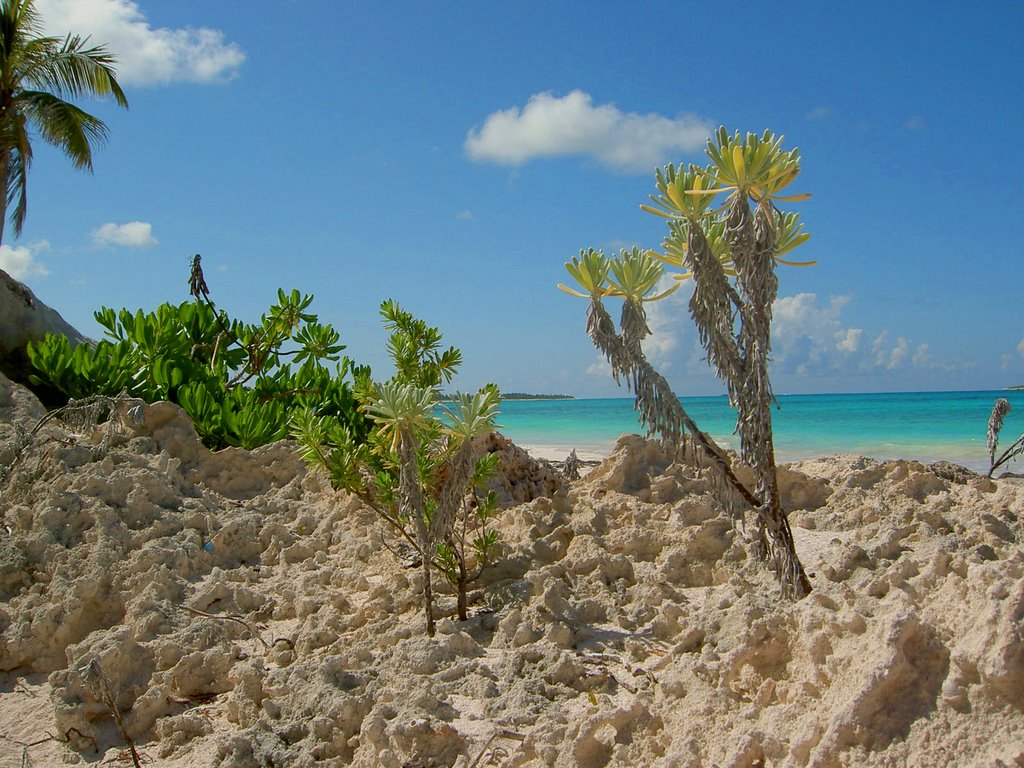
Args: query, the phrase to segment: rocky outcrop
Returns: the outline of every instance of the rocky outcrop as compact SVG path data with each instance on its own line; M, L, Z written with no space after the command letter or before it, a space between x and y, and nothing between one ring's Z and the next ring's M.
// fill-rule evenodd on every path
M547 461L534 459L527 452L499 433L493 432L487 435L474 438L474 449L479 453L499 454L499 470L489 484L492 489L496 491L503 506L519 504L555 494L565 483L565 477Z
M73 345L87 341L85 337L62 318L58 312L40 301L29 288L0 269L0 371L10 379L28 385L28 376L33 371L26 352L27 342L40 340L48 333L67 335Z

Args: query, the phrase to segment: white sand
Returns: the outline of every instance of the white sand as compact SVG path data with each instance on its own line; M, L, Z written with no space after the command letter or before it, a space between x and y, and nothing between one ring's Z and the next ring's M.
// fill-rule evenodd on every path
M521 444L521 448L528 452L530 456L536 459L557 462L564 461L572 451L576 450L577 458L582 461L602 461L608 457L611 452L602 452L579 450L570 445L543 445Z
M937 473L915 462L836 457L797 463L781 472L781 488L814 592L796 604L778 600L775 582L715 501L706 471L673 462L654 445L628 437L589 476L567 487L499 438L487 446L502 453L502 494L510 503L499 521L504 553L472 594L473 618L463 624L443 617L435 639L424 637L416 569L405 568L386 546L373 512L307 474L288 443L209 454L176 407L158 403L103 455L55 425L45 430L0 490L5 533L0 543L0 765L130 764L114 721L86 672L97 661L148 767L506 766L698 768L772 766L1024 766L1024 485ZM19 424L28 428L42 413L39 403L0 376L0 467L11 462ZM450 616L455 599L442 588L438 613ZM181 605L222 618L202 618Z

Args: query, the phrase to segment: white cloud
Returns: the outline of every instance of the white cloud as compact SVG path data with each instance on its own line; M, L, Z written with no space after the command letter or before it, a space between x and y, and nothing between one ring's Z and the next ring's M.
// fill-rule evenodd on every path
M674 293L662 300L645 305L648 326L652 333L642 344L645 355L663 373L671 369L675 350L679 347L689 319L688 301L692 293L692 281L687 281ZM656 289L658 293L665 291L677 282L669 275L665 273L660 280Z
M773 308L772 343L773 365L778 369L805 375L824 372L834 368L841 360L846 361L860 349L863 329L845 326L842 321L843 310L849 304L850 296L831 296L826 304L821 305L816 294L804 292L791 296L778 297Z
M609 363L604 357L599 357L596 361L586 368L585 373L591 376L595 376L602 379L606 379L611 378L612 369Z
M851 300L849 296L833 296L822 302L815 293L800 293L795 295L778 297L773 307L771 366L774 376L820 377L839 378L867 375L882 370L896 371L911 368L918 370L949 371L970 367L971 363L955 363L934 359L929 343L912 344L912 340L899 335L893 343L889 329L878 333L870 344L865 343L865 329L849 326L843 315ZM668 300L649 306L649 316L656 341L646 346L653 362L658 354L666 361L687 354L687 373L692 375L703 365L706 369L705 354L691 325L687 331L691 336L692 351L678 349L683 328L689 325L685 304L690 291L681 291ZM669 343L658 334L671 326L675 323L675 339Z
M1023 337L1017 345L1016 350L1020 356L1024 357L1024 339Z
M473 212L467 209L460 211L456 214L456 219L462 221L469 221L474 220Z
M49 248L49 243L45 240L32 243L28 245L15 247L5 244L0 247L0 269L2 269L15 279L23 281L30 278L44 278L50 274L49 269L37 260L38 254Z
M974 362L936 359L928 342L915 343L911 338L894 335L886 328L868 342L865 329L850 326L844 316L852 297L841 295L820 299L814 292L778 297L773 307L771 374L780 391L793 390L812 391L826 382L828 387L852 386L851 381L866 379L878 382L890 376L897 378L927 373L942 374L973 368ZM707 353L700 344L698 334L689 315L688 304L692 291L692 281L687 281L677 292L663 300L645 305L651 336L643 343L645 354L656 369L670 378L677 392L712 391L721 386L707 361ZM608 367L595 365L586 370L588 374L607 375ZM609 301L608 309L617 320L616 312ZM658 290L667 287L667 276ZM1024 355L1023 339L1019 351Z
M854 353L860 348L860 342L863 335L863 330L859 328L849 328L844 331L837 331L835 334L836 342L836 349L841 352Z
M895 345L891 345L889 340L890 334L889 330L885 330L873 341L871 353L874 357L874 366L894 370L902 366L909 352L909 339L898 337Z
M909 353L909 340L900 336L897 340L897 345L889 351L887 357L883 358L885 367L891 370L899 368L904 364Z
M872 352L877 354L881 352L888 341L889 335L889 330L883 330L875 339L872 345Z
M488 116L482 126L469 130L464 146L467 153L473 160L516 166L536 158L574 155L591 157L613 169L630 172L649 172L660 163L677 158L680 153L697 151L702 147L713 129L711 122L692 115L681 115L671 118L656 114L624 113L612 104L593 105L591 95L576 89L562 98L547 92L532 95L523 109L516 107L497 111Z
M824 106L817 106L809 110L805 115L805 120L812 122L815 121L823 120L831 115L831 108Z
M151 85L182 81L204 83L223 81L234 77L246 56L237 44L226 41L221 31L208 28L153 28L137 3L127 0L37 0L36 5L47 33L62 37L70 32L90 37L92 43L105 45L117 58L118 81L123 85Z
M914 366L921 367L927 367L931 366L932 362L930 351L930 345L927 343L922 343L916 347L914 354L911 359Z
M155 245L159 242L152 236L152 224L139 221L133 221L123 224L107 223L92 231L92 237L95 245L102 246L118 245L128 247L146 247Z

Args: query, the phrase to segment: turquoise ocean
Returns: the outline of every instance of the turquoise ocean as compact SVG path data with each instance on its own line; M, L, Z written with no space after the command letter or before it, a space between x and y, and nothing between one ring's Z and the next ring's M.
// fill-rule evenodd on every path
M1000 447L1007 448L1024 430L1024 391L975 391L963 392L779 395L773 421L777 459L782 462L841 453L883 458L909 458L928 462L946 460L983 472L989 468L986 440L987 421L996 398L1006 397L1013 407L1003 426ZM500 431L519 445L557 456L570 452L608 455L621 433L642 433L631 398L503 401L499 418ZM709 433L724 447L736 449L739 442L734 434L735 416L724 396L681 398L686 410L702 430ZM1002 469L1018 472L1024 471L1024 462L1018 459Z

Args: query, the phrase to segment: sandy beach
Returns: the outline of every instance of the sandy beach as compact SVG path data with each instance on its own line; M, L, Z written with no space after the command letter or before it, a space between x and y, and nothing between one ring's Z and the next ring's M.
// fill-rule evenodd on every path
M570 445L538 445L524 444L519 446L529 454L533 459L555 462L563 462L574 449L579 460L585 462L600 462L608 458L611 451L606 452L579 450Z
M161 768L279 766L662 766L1024 766L1024 521L1024 487L1012 480L989 480L956 467L838 456L794 463L781 470L782 495L814 591L800 602L781 601L771 572L749 558L745 526L727 516L715 499L707 472L634 435L621 438L612 454L580 480L569 484L543 459L563 460L566 453L520 448L496 438L487 446L501 455L501 556L471 592L471 620L454 621L454 595L440 595L438 636L425 637L416 568L406 567L372 511L306 471L290 443L211 453L201 445L183 411L164 402L145 407L142 423L78 434L55 421L41 430L15 465L14 450L45 411L30 393L0 376L0 464L10 467L2 488L4 532L0 544L0 765L132 765L125 736L132 740L143 764Z

